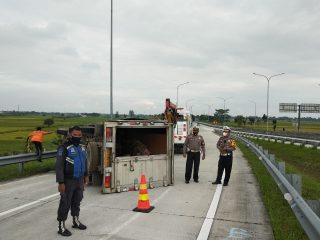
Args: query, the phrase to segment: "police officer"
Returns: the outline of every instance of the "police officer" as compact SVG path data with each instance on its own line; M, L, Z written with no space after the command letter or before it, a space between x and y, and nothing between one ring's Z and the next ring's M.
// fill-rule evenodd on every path
M87 167L86 149L84 145L80 144L82 133L80 127L76 126L70 129L71 138L68 141L58 148L56 164L56 180L58 183L58 189L61 195L57 219L59 222L58 233L63 236L72 236L71 232L65 227L65 222L67 218L70 207L71 209L71 214L73 218L73 227L82 230L86 229L87 227L79 221L80 203L83 197L84 185L87 185L89 181Z
M189 183L191 176L193 164L194 164L193 178L196 183L198 183L199 176L198 176L200 161L201 150L202 152L202 160L206 159L205 158L205 144L204 140L202 136L198 135L199 131L199 128L195 127L193 129L193 134L188 136L187 137L184 144L183 151L183 157L187 157L185 175L185 183Z
M235 140L230 136L231 129L227 126L223 127L223 136L218 139L217 145L216 145L220 152L219 160L218 165L218 170L217 174L216 181L211 184L221 184L221 180L223 172L225 169L225 174L223 186L228 186L228 184L230 177L232 166L233 156L233 152L236 148Z

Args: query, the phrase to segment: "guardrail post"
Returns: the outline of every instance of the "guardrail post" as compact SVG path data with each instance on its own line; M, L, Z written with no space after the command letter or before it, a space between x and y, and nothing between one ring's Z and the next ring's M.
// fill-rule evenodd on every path
M285 174L286 178L299 194L301 195L302 191L302 179L300 175L294 174Z
M262 151L264 152L263 153L268 157L270 156L268 156L269 154L267 149Z
M22 163L18 163L18 170L19 174L23 174L24 170L24 162L20 162Z
M275 165L275 161L276 163L275 159L275 155L274 154L270 154L269 157L270 161Z
M277 166L278 164L278 169L284 176L285 174L285 162L278 162Z
M307 203L313 211L313 212L317 214L318 217L320 217L320 201L318 200L306 200Z

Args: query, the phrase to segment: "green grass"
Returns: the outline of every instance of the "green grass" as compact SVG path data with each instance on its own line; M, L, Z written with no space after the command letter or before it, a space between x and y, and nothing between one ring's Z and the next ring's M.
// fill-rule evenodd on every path
M44 119L52 117L50 116L36 116L28 115L26 116L0 116L0 156L17 154L25 152L25 144L28 134L38 126L42 126ZM55 133L58 128L67 128L76 125L82 125L100 123L104 121L105 117L68 117L64 118L60 117L53 117L54 121L53 125L49 127L43 127L43 130L48 131L53 133L49 135L45 135L43 145L45 150L53 150L57 148L55 141L59 136ZM0 181L10 180L11 179L29 176L40 173L43 173L54 169L55 159L50 159L42 161L42 163L35 161L29 162L24 165L24 170L23 174L19 174L18 169L18 165L11 165L0 167Z
M284 199L283 195L263 164L257 157L248 147L243 144L238 142L238 145L242 152L244 156L248 161L257 180L261 191L262 199L267 210L268 215L273 229L274 236L276 240L303 240L308 238L295 216L286 200Z
M18 166L17 164L0 167L0 181L4 181L13 179L18 178L35 175L35 174L44 173L53 170L55 167L55 159L51 158L53 159L47 159L40 163L40 162L36 161L28 162L24 164L24 170L22 174L19 174L18 170Z
M269 153L274 154L277 161L284 161L286 164L286 172L298 174L302 176L302 196L306 199L320 199L320 150L313 148L305 148L305 147L288 144L271 142L263 140L250 139L254 142L258 144L264 148L264 149L268 149Z
M58 128L65 128L70 127L76 125L82 125L99 123L104 121L106 119L103 117L73 117L71 118L53 117L54 121L53 125L49 127L43 126L43 120L51 116L36 116L28 115L26 116L0 116L0 155L11 155L25 152L25 142L27 137L30 132L34 130L38 126L42 126L45 131L53 132L53 134L47 135L44 137L44 141L43 145L46 150L52 150L57 148L57 145L54 144L55 139L59 136L55 133Z

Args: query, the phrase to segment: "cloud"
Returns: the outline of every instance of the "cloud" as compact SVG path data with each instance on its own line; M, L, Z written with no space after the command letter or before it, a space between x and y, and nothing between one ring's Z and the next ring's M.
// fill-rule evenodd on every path
M114 26L113 77L114 111L126 113L132 108L135 112L159 113L163 111L165 98L169 97L176 103L177 85L184 82L191 82L179 89L179 103L185 106L188 99L195 99L188 103L196 114L208 112L208 104L215 108L221 108L224 102L217 97L232 98L225 103L232 114L252 115L253 105L249 99L257 103L259 116L266 112L266 80L251 74L255 72L269 76L281 72L286 74L270 80L270 114L279 116L278 103L289 101L319 103L319 71L320 30L318 30L320 2L315 0L254 1L180 0L123 0L114 2ZM110 74L110 2L101 0L94 1L76 0L50 0L46 1L34 0L23 2L16 0L3 0L0 4L0 74L0 103L0 110L10 108L22 101L29 110L39 110L109 112Z

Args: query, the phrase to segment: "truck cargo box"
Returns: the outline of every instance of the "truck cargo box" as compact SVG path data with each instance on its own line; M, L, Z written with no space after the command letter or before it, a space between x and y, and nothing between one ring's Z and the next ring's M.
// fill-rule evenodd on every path
M163 121L135 120L120 120L116 121L110 121L100 124L81 127L83 134L83 141L85 141L87 146L88 164L91 183L101 185L103 193L110 193L134 190L138 190L140 178L143 173L146 177L148 187L151 188L163 186L173 185L174 181L174 158L173 125Z

